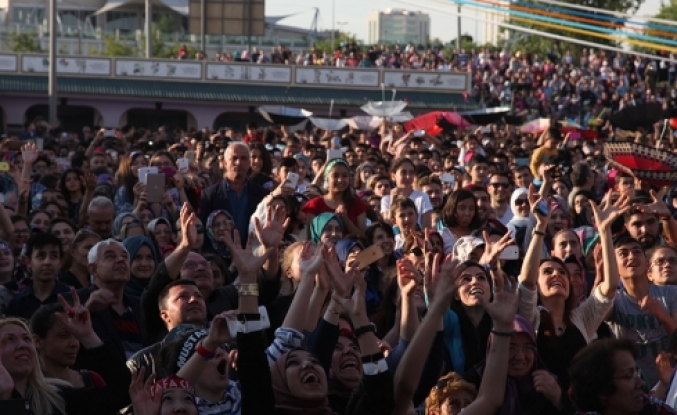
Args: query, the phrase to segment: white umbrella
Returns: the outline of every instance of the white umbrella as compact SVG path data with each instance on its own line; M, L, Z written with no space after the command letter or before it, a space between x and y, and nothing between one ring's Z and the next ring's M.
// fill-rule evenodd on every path
M333 131L337 131L342 129L346 127L348 123L346 119L341 119L321 118L311 117L310 120L313 125L322 130Z
M390 118L399 113L402 112L407 105L407 101L372 101L360 107L364 112L372 116L379 117L383 117Z
M358 130L367 131L371 131L379 128L382 122L382 117L366 116L356 116L348 119L345 119L349 126L354 129Z

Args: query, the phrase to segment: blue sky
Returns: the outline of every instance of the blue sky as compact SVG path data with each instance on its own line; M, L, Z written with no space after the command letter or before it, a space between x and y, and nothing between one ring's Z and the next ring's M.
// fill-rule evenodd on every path
M417 10L431 14L431 37L438 37L444 41L449 41L456 37L457 29L456 17L454 16L420 8L394 0L266 0L266 16L294 15L280 22L282 24L310 28L314 14L314 8L319 8L318 29L331 29L332 19L332 2L335 6L335 22L348 23L344 25L336 25L335 27L355 34L358 38L366 41L368 16L369 11L390 8ZM477 23L470 19L463 19L462 26L462 32L481 39L483 30L481 21ZM636 15L652 15L658 12L661 0L646 0ZM436 8L445 7L441 3L429 0L418 0L422 4L428 4Z

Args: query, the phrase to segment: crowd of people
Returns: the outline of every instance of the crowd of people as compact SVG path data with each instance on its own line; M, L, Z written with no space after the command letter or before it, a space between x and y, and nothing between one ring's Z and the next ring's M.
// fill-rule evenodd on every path
M549 414L674 414L677 401L674 360L677 346L677 187L654 188L604 159L603 141L620 138L605 120L595 141L574 140L553 121L571 115L539 107L553 124L542 133L528 135L502 122L430 135L385 120L377 131L334 132L248 124L246 129L152 131L130 127L105 129L86 128L76 134L39 121L28 123L25 132L0 144L0 413L23 415L135 414L246 415L287 414ZM599 51L574 62L565 56L537 82L555 88L560 73L566 81L556 89L573 95L587 81L593 96L606 66ZM480 69L505 77L532 82L538 56L504 58L477 60ZM651 82L637 76L641 63L607 57L613 68L643 91ZM631 139L649 146L672 147L658 126L632 135ZM529 95L539 88L509 89ZM643 92L632 99L652 99Z

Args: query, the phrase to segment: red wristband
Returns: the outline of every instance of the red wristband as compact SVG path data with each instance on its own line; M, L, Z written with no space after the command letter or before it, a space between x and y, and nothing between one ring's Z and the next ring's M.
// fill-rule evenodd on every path
M215 354L215 352L211 351L206 348L201 343L197 346L196 350L197 354L198 354L207 360L209 360L213 358Z

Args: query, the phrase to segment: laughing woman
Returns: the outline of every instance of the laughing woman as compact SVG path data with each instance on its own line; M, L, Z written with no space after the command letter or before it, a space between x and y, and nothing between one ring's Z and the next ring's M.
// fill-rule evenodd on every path
M562 389L566 391L569 385L568 368L576 352L583 348L594 339L596 331L611 308L619 282L619 278L613 246L611 226L614 221L629 209L629 197L623 196L614 204L610 204L610 192L605 199L606 208L600 209L594 202L590 202L600 236L604 269L604 279L595 289L587 300L579 305L566 264L558 258L553 257L542 260L540 258L551 212L545 215L536 212L536 206L542 199L530 192L529 201L536 223L519 279L521 294L519 313L529 320L537 333L537 347L547 366L557 377Z

